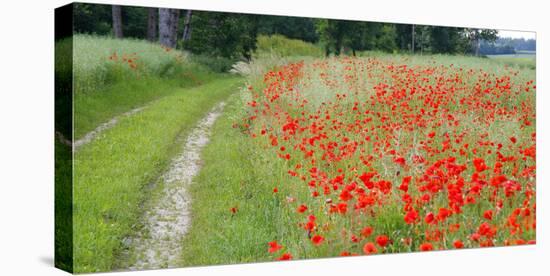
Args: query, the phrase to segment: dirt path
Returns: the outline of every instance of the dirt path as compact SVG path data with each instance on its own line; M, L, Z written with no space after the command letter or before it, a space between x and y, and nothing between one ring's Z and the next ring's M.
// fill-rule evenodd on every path
M81 146L90 142L94 139L100 134L104 131L111 128L116 125L121 117L130 116L139 112L146 108L149 104L145 106L139 107L126 112L114 117L107 122L101 124L93 130L89 132L82 138L74 141L74 151L77 151Z
M159 179L164 185L159 198L154 201L152 209L146 212L142 221L144 225L144 231L128 242L130 250L130 270L177 267L180 263L180 256L183 236L187 233L190 223L190 212L189 208L190 198L187 192L187 188L200 169L200 152L209 141L211 128L224 109L225 103L221 102L206 115L190 133L186 140L182 151L172 162L169 169Z

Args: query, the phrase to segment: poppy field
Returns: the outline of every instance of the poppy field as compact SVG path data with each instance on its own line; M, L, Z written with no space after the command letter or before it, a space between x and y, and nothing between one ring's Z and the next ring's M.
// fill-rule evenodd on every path
M223 168L208 165L209 149L204 153L207 164L203 171L211 177L238 182L239 189L231 191L220 187L217 193L234 193L225 205L210 210L225 227L214 230L222 236L238 235L242 223L258 222L247 232L254 237L233 239L243 247L252 247L241 256L222 257L220 263L240 262L253 254L255 260L281 260L517 245L536 244L536 158L535 103L536 85L533 71L462 57L373 56L360 58L294 59L283 63L258 65L249 75L246 88L232 101L234 108L225 124L231 124L232 133L224 133L220 146L214 138L212 147L229 146L237 149L216 150L217 159L234 159L235 151L243 151L238 167L233 167L230 176ZM233 247L227 240L206 235L222 248ZM219 263L211 259L195 259L191 264ZM196 239L192 229L189 240ZM205 174L198 182L207 182Z
M309 250L325 250L328 255L347 255L439 250L509 245L534 244L536 224L536 178L535 85L534 80L526 80L514 69L504 68L499 75L484 70L432 63L414 66L375 58L341 58L329 60L301 61L278 67L265 73L262 87L249 86L251 100L247 102L249 116L239 125L251 138L265 147L265 154L275 155L285 162L289 183L274 183L273 193L283 192L288 203L283 207L289 209L295 229L303 238L297 242L313 244ZM279 259L289 259L306 254L295 244L286 244L284 240L268 241L270 253Z

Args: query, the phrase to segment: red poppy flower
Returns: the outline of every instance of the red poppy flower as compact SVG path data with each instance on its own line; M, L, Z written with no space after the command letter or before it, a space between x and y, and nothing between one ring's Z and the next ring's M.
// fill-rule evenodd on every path
M427 224L431 224L431 223L435 222L435 217L433 213L432 212L428 212L430 213L427 213L424 219Z
M373 230L373 228L369 226L365 227L361 230L361 235L364 237L368 237L372 234Z
M377 253L377 249L375 245L371 242L367 242L363 247L363 252L367 255L373 254Z
M292 260L293 258L293 256L289 253L285 253L280 257L276 259L279 260L284 261L288 260Z
M297 212L299 213L303 213L308 209L306 205L303 204L301 205L297 208Z
M486 165L484 160L480 158L475 158L473 161L473 163L477 172L482 172L488 168Z
M399 165L403 166L407 163L406 162L405 158L401 157L398 157L394 159L394 162Z
M321 244L324 240L324 238L322 236L318 235L314 235L311 239L312 243L317 246Z
M405 216L404 219L407 224L414 224L419 218L418 214L414 209L409 211L408 211Z
M423 251L432 251L434 248L432 244L430 243L424 243L420 245L420 250Z
M283 248L282 247L282 246L277 243L277 241L270 241L272 242L268 242L268 247L269 245L268 251L269 253L273 253Z
M389 242L389 238L385 235L380 235L376 237L376 243L381 247L385 247Z
M455 240L453 243L453 244L456 249L460 249L464 247L464 245L462 241L460 240Z
M493 216L493 211L491 210L487 210L483 213L483 217L488 220L492 220Z

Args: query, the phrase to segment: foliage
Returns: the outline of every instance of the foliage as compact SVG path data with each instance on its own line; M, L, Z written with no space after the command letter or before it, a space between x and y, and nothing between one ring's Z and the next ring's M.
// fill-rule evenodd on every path
M195 54L190 57L190 60L193 62L199 64L205 67L214 72L221 73L225 73L229 71L236 60L232 58L230 58L219 56L213 56L205 54Z
M414 44L416 52L428 53L463 54L476 54L478 40L493 41L497 33L495 30L415 25L414 32L414 43L412 31L414 25L327 19L321 19L281 16L244 14L202 11L194 11L191 23L191 39L184 43L179 32L177 36L179 46L201 56L231 58L234 62L242 59L249 60L257 45L257 36L262 35L282 35L288 38L314 43L320 42L323 46L326 54L354 54L358 51L377 50L386 52L411 51ZM111 22L110 5L82 4L75 5L75 30L80 33L94 33L104 35L111 34ZM145 39L147 26L147 8L137 7L123 7L122 11L123 31L126 36ZM180 30L184 20L180 20Z
M214 56L237 59L241 57L249 58L254 46L256 38L256 28L253 23L258 18L253 15L206 12L198 11L193 14L192 21L192 34L191 38L184 46L185 48L196 54Z
M255 57L261 57L267 55L274 55L282 57L293 56L302 56L323 57L323 51L317 46L313 44L305 42L301 40L295 39L290 39L285 37L281 35L274 35L270 36L260 35L257 39L257 47L255 53Z

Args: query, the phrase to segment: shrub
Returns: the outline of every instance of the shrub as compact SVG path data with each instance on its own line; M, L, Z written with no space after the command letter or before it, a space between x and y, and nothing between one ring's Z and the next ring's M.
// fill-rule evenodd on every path
M274 35L270 36L260 35L257 39L257 48L254 55L256 58L267 55L274 55L283 57L292 56L302 56L323 57L323 50L319 47L313 44L305 42L301 40L295 39L290 39L285 37L281 35Z

